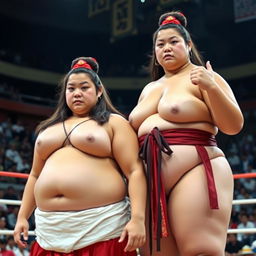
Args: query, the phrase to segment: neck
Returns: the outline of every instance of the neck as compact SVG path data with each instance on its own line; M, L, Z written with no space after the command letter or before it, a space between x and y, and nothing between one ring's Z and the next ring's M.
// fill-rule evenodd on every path
M166 78L171 77L179 73L181 73L189 69L190 69L191 65L194 65L189 61L185 63L179 67L175 69L171 70L165 70L165 76Z
M80 114L82 115L77 114L73 114L69 119L86 119L86 118L90 119L90 116L87 114Z

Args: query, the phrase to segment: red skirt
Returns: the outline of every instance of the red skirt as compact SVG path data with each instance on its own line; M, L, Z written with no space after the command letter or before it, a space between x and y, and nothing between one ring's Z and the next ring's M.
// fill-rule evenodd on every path
M137 255L136 251L128 252L124 252L124 249L127 243L127 239L120 243L118 242L119 238L120 237L113 239L96 243L80 249L73 251L69 253L62 253L53 251L45 250L36 242L32 245L30 252L30 256L135 256Z

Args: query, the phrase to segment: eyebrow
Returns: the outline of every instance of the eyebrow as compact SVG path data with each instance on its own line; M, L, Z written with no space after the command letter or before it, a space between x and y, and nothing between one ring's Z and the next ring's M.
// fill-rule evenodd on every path
M174 38L177 39L179 38L175 35L176 36L172 36L167 39L167 40L174 39ZM158 39L155 41L165 41L165 39Z
M85 81L81 82L80 81L79 85L89 84L89 82ZM67 85L76 85L74 83L70 82L68 82Z

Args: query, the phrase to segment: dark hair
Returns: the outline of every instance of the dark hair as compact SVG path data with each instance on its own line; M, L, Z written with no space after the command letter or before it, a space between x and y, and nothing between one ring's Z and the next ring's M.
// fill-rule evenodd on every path
M72 111L69 108L66 102L65 92L67 83L69 78L71 74L85 73L88 74L95 86L97 93L100 87L103 91L97 103L91 110L89 114L90 118L94 120L99 124L103 124L107 122L111 113L116 113L122 115L113 105L111 101L105 88L101 82L98 75L99 66L97 62L94 58L90 57L78 57L72 61L71 69L65 76L59 85L59 96L57 105L55 110L53 114L47 119L43 121L37 126L36 131L37 134L48 127L53 125L59 122L62 122L72 115ZM92 69L81 67L77 67L79 68L72 69L75 64L79 62L79 60L85 61Z
M159 28L154 32L153 37L153 48L150 62L149 67L149 72L150 70L152 80L154 81L160 78L164 75L164 71L162 67L160 65L156 65L157 62L155 54L155 44L158 33L161 30L171 28L175 29L183 38L186 44L189 44L189 42L192 42L192 45L190 57L191 62L198 65L204 65L204 62L201 56L192 40L190 35L186 28L187 24L187 20L186 18L181 12L177 11L171 11L173 12L168 12L161 15L158 22ZM172 16L177 19L180 23L180 24L169 23L167 24L161 25L162 23L168 16Z

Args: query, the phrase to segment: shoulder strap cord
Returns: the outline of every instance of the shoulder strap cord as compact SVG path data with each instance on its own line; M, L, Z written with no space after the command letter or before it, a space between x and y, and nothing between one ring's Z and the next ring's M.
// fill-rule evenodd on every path
M69 138L74 129L83 123L88 122L86 121L92 120L92 118L88 118L90 119L87 119L77 124L71 129L69 133L68 134L65 126L65 122L64 124L65 121L63 121L63 126L66 137L62 145L62 147L64 146L67 140L68 140L68 141L70 144L71 145L74 147L70 140L70 138Z

